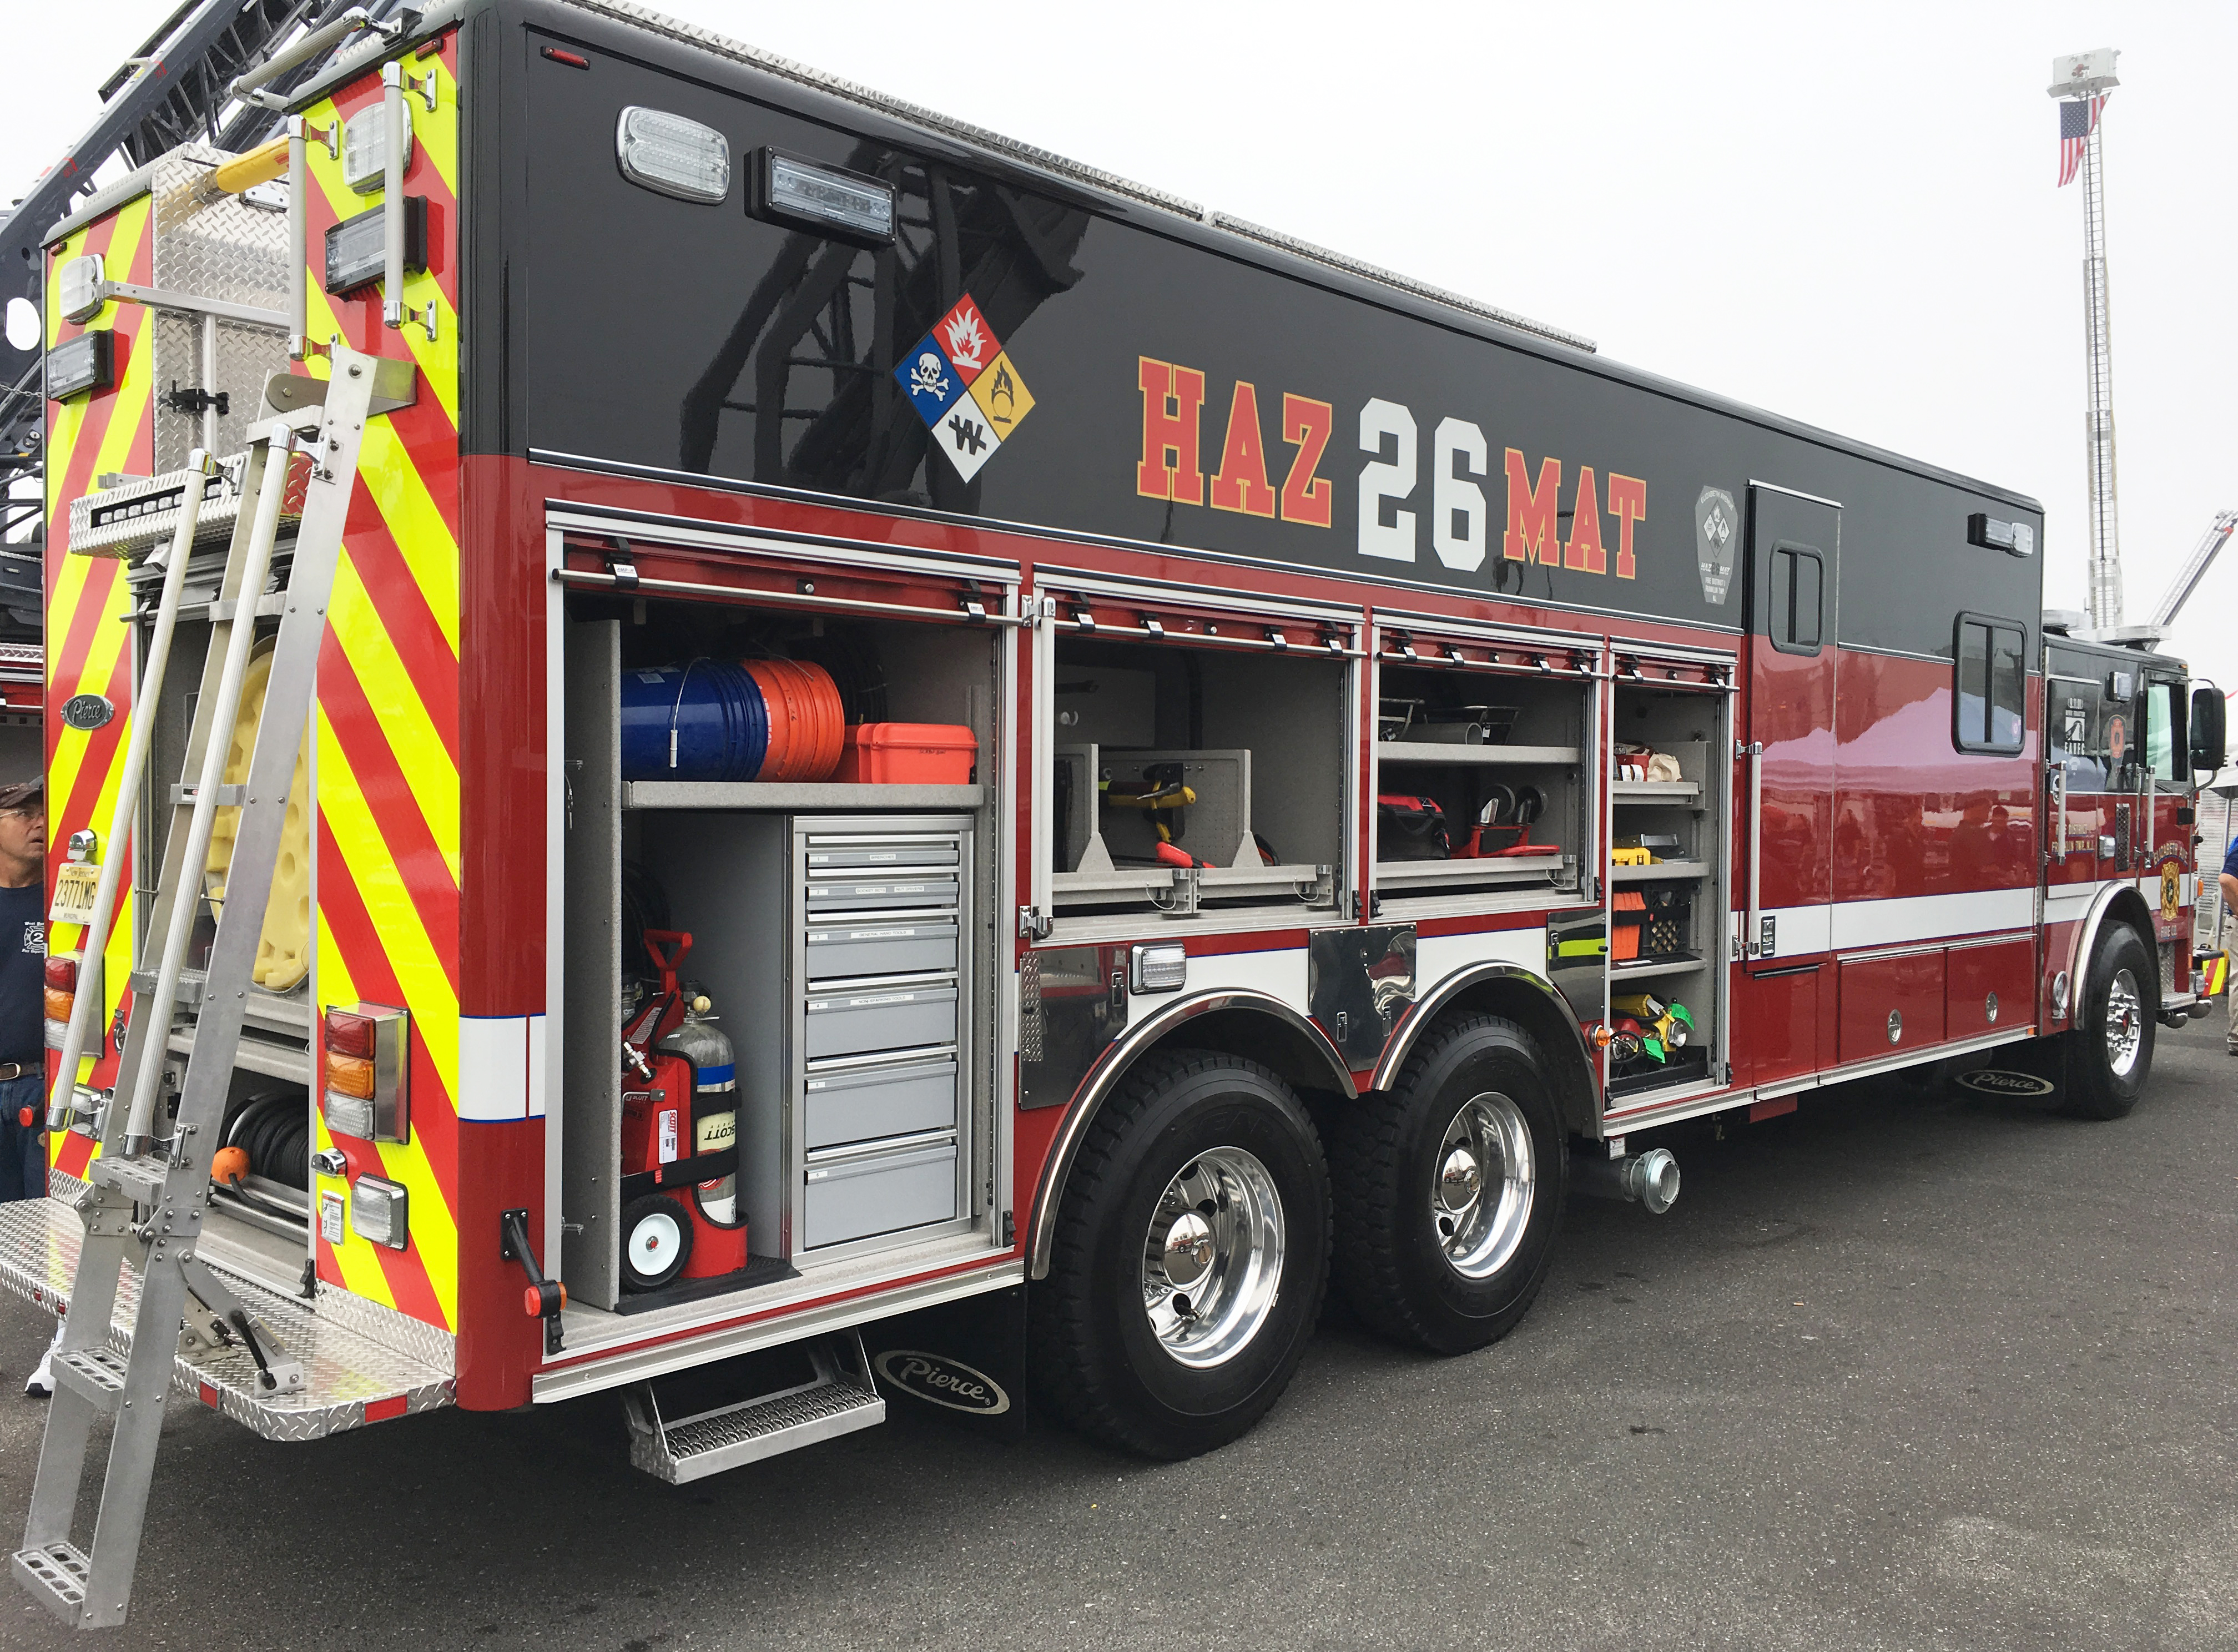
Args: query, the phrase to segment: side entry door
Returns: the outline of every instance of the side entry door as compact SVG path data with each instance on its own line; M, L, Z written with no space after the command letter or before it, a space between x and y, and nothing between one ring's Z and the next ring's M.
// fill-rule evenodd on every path
M1831 930L1835 813L1836 605L1841 510L1835 503L1761 483L1751 484L1746 588L1745 701L1738 744L1737 811L1738 939L1732 1045L1736 1082L1760 1083L1814 1070L1830 1059L1837 1006Z

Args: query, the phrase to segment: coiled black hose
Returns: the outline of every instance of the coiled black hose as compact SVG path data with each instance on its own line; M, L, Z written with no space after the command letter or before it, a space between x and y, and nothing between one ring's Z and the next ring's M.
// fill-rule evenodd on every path
M252 1173L274 1182L308 1191L309 1186L308 1159L310 1129L308 1105L301 1096L281 1093L253 1099L238 1112L227 1133L227 1144L241 1146L248 1156Z

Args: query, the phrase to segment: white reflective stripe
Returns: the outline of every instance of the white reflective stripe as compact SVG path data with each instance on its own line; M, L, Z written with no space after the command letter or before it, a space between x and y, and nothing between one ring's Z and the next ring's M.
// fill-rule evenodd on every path
M2035 917L2035 891L2023 888L1844 903L1834 907L1833 943L1837 950L1884 945L2031 926Z
M527 1117L544 1118L546 1110L547 1018L541 1013L526 1017L528 1045L527 1088Z
M1416 945L1416 998L1418 1003L1448 977L1481 962L1507 962L1543 978L1546 968L1546 933L1543 927L1419 937Z
M460 1017L457 1115L463 1119L489 1121L520 1119L542 1114L541 1016Z
M1307 949L1301 948L1191 956L1188 961L1186 990L1192 992L1219 989L1257 990L1277 998L1302 1016L1309 1013L1309 968ZM1175 992L1130 993L1129 997L1129 1024L1151 1015L1175 998Z
M2034 921L2035 891L2023 888L1767 909L1762 916L1776 920L1771 959L1797 958L1832 951L1849 951L2030 927ZM2089 897L2084 896L2073 916L2087 910Z

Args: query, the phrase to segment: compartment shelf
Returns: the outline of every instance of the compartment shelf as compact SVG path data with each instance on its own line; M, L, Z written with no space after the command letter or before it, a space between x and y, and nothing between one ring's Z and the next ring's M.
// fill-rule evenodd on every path
M794 810L863 809L977 809L984 800L984 787L979 785L923 785L870 783L699 782L639 780L622 783L624 809Z
M1559 872L1565 859L1558 849L1545 855L1474 858L1414 861L1380 861L1375 864L1375 880L1378 887L1387 890L1420 886L1482 884L1500 879L1503 873L1513 873L1516 879L1542 877Z
M1609 871L1612 884L1620 884L1698 879L1708 876L1712 869L1707 862L1690 859L1676 859L1659 862L1645 866L1612 866Z
M1612 964L1609 971L1612 987L1618 980L1635 980L1690 973L1706 970L1712 967L1708 961L1698 957L1686 957Z
M1700 784L1692 781L1618 781L1611 782L1611 797L1617 802L1653 803L1658 802L1688 802L1699 798L1701 791Z
M1399 740L1377 742L1378 762L1386 766L1399 765L1453 766L1575 765L1581 760L1579 749L1573 746L1492 745L1475 746Z

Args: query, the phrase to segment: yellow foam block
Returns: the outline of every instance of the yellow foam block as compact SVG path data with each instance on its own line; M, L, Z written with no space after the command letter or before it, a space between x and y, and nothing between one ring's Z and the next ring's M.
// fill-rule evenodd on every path
M308 730L303 750L299 753L286 805L278 858L253 974L255 983L270 991L287 991L303 980L308 971L311 938ZM269 685L273 645L260 643L248 667L222 780L228 786L245 783ZM209 852L205 865L205 886L214 906L221 909L239 828L239 807L217 808Z

